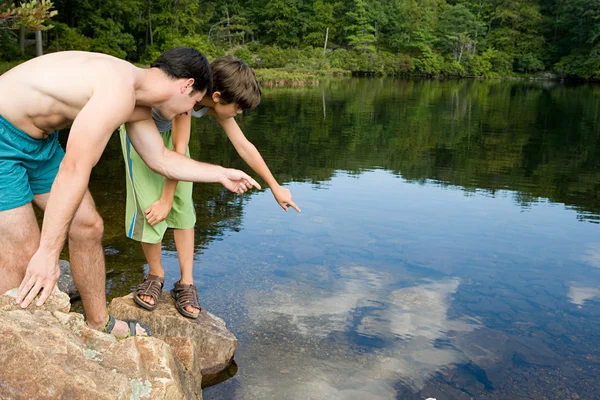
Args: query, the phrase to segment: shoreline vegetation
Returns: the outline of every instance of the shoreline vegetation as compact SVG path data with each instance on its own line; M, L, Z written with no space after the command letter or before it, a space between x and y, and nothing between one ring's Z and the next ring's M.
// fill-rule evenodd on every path
M0 1L0 63L21 61L43 53L67 50L95 51L115 56L140 65L148 65L164 51L177 46L195 47L211 60L226 54L233 54L253 67L264 86L311 86L326 76L384 76L442 78L528 79L600 82L600 0L372 0L253 0L249 1L223 0L174 2L170 0L121 0L117 2L50 0Z
M576 79L566 79L555 74L548 73L532 74L513 74L505 76L476 76L437 74L431 75L408 73L389 75L383 74L365 73L355 72L337 68L321 70L294 69L278 68L255 68L255 72L258 80L261 86L266 88L285 87L303 87L318 86L322 80L334 78L363 77L392 77L404 79L452 79L456 80L460 79L483 80L519 80L542 81L566 81L574 83L599 83L600 79L590 79L586 80ZM6 72L10 69L27 60L20 60L9 62L0 62L0 75ZM140 67L146 68L150 65L144 64L136 64Z
M385 76L406 79L461 79L484 80L522 80L551 81L586 82L595 83L600 82L600 79L590 79L586 80L576 79L565 79L555 74L548 73L532 74L513 74L505 76L474 76L439 74L431 75L410 73L406 73L390 75L382 74L353 72L353 71L336 68L321 70L293 69L287 68L255 68L256 76L262 87L268 88L281 87L303 87L318 86L322 80L334 78L361 77L383 77ZM19 60L8 62L0 62L0 75L23 62L27 60ZM135 63L140 67L146 68L150 65Z

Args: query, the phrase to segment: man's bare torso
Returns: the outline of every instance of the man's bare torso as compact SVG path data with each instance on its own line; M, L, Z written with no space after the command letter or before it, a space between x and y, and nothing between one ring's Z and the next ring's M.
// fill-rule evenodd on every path
M137 68L128 62L104 54L72 51L49 54L32 60L18 66L0 76L0 114L18 128L35 138L41 139L52 133L69 125L90 99L96 88L118 79L124 90L119 94L128 93L135 98L136 72Z

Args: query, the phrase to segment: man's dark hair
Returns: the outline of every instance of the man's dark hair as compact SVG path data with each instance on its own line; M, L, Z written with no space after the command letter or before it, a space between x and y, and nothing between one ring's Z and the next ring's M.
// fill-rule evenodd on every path
M176 47L162 53L151 66L151 68L158 68L164 72L167 76L173 79L194 79L193 90L192 94L206 89L208 94L212 92L212 72L208 61L204 54L193 48L185 47Z

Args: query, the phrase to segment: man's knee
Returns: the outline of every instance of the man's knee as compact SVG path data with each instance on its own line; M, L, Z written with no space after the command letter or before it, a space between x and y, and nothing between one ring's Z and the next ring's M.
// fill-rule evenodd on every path
M101 241L102 239L104 227L103 221L100 215L94 209L93 211L82 213L81 212L76 215L71 225L69 232L69 239L77 241Z

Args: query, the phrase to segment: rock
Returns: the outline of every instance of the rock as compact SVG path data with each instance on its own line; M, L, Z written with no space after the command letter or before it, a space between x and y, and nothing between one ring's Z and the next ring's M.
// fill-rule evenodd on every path
M67 314L70 310L70 299L66 294L55 288L51 295L42 306L37 307L34 300L27 309L29 311L49 311L47 312L60 311ZM18 292L18 288L14 288L6 292L0 296L0 311L24 310L15 302Z
M152 330L153 336L162 339L171 345L176 356L187 370L193 373L201 373L203 377L202 381L204 387L209 386L213 380L217 379L219 373L228 369L232 361L238 342L235 336L228 331L223 320L203 310L198 318L194 320L181 316L175 307L174 301L167 291L163 291L157 308L153 312L143 309L133 302L133 294L123 297L113 299L110 305L111 314L120 319L129 318L138 319L148 324Z
M0 361L0 399L56 398L75 399L202 399L198 383L202 376L190 374L176 358L170 344L153 337L137 337L119 341L111 335L99 332L88 327L80 314L63 312L50 309L69 301L64 294L54 292L43 308L22 310L4 306L14 300L9 294L0 296Z
M80 297L75 284L73 280L69 261L64 260L59 260L60 272L60 276L58 280L58 288L63 292L67 294L71 299Z

